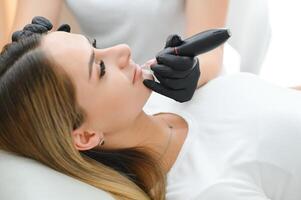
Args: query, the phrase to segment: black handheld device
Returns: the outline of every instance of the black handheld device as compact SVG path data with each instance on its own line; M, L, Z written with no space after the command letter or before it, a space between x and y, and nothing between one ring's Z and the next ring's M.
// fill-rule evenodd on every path
M202 32L201 32L186 39L184 41L180 46L174 47L170 47L163 50L159 53L167 53L176 55L187 56L193 57L206 52L210 51L219 46L228 40L231 36L229 29L223 29L219 28L221 29L212 29Z

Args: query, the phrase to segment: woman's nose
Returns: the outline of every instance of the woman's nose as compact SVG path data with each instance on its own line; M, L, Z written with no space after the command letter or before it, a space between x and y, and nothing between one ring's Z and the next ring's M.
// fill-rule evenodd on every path
M116 57L116 61L118 62L117 64L121 69L129 65L129 64L131 57L131 50L129 46L125 44L120 44L113 47L112 48L113 52L114 50L114 54Z

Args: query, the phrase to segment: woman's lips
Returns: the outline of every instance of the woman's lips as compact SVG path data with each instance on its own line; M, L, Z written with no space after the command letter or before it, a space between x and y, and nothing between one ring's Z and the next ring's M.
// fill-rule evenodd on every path
M137 64L133 62L134 69L132 82L133 84L138 80L142 78L142 75L144 79L154 80L153 72L151 73L147 71L144 69L142 69L142 66L150 68L150 64L151 65L156 63L156 59L153 59L146 62L146 63L141 66L140 66Z
M134 84L139 78L140 80L141 74L142 76L142 71L140 67L140 65L139 67L136 63L134 66L135 66L134 75L133 74L133 79L132 83Z

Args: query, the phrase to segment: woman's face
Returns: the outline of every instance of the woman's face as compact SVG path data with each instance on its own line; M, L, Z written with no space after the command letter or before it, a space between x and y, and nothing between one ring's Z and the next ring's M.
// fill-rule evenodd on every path
M64 32L52 32L45 36L41 45L67 73L71 78L75 84L77 95L77 100L80 106L84 109L87 114L87 118L84 124L89 128L105 132L112 132L124 129L131 125L141 112L143 107L151 94L151 90L144 86L143 80L147 75L141 75L133 84L133 79L137 65L131 59L131 51L129 47L123 44L104 49L97 49L92 47L89 41L84 35L72 34ZM102 60L106 68L104 76L100 77L100 73L101 69L100 64ZM149 80L153 78L148 76Z

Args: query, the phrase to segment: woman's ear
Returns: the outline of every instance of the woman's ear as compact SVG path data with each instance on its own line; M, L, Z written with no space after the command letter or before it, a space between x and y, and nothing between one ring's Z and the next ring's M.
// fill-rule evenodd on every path
M100 141L104 140L104 136L102 132L93 131L89 130L81 130L80 128L73 131L72 134L74 144L77 150L82 151L91 149L99 145Z

